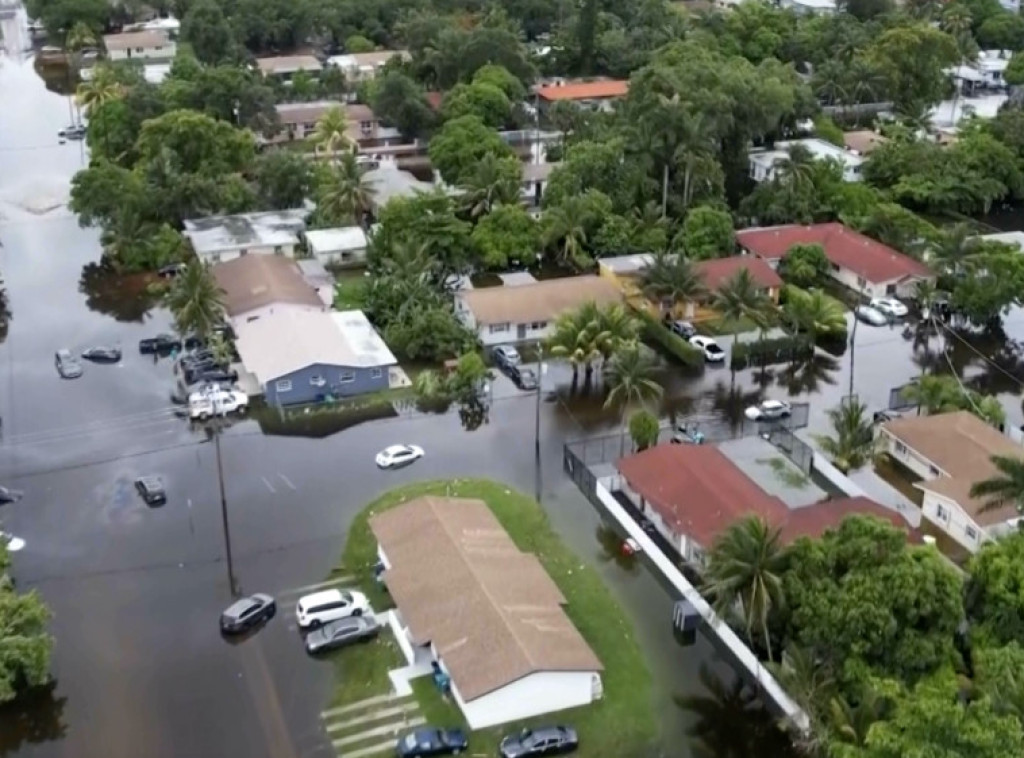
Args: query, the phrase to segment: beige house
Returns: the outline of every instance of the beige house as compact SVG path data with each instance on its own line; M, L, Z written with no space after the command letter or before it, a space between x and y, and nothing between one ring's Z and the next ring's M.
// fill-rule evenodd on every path
M157 30L143 30L109 35L105 35L103 39L109 60L113 61L130 60L166 60L173 59L176 54L176 44L165 32Z
M319 74L323 67L319 60L311 55L294 55L290 56L279 56L259 58L255 61L258 68L265 77L281 77L287 79L300 71L304 71L313 74Z
M922 516L970 552L975 552L985 542L1020 527L1024 519L1014 504L994 510L984 510L984 501L970 496L971 485L995 476L998 472L991 460L993 456L1024 457L1024 448L966 410L935 415L906 417L887 422L881 426L880 434L889 455L923 480L914 485L923 492Z
M328 64L339 68L345 76L346 82L356 84L373 79L390 60L397 57L407 61L411 57L407 50L382 50L364 53L346 54L333 56L328 59Z
M211 270L219 287L223 290L225 309L233 327L275 314L283 310L295 308L303 310L323 311L324 305L316 290L308 284L295 260L283 256L267 255L248 255L213 265Z
M333 99L300 103L285 103L277 105L276 109L281 126L280 131L272 137L262 138L263 144L277 144L303 140L311 136L318 122L330 109L339 108L343 110L349 123L347 135L358 147L360 151L371 152L373 148L398 143L401 139L397 130L382 126L372 109L362 104L347 104Z

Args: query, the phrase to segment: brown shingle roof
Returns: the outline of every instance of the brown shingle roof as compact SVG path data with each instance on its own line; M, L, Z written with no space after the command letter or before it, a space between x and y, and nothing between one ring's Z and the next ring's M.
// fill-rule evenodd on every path
M622 301L621 291L608 279L594 275L588 275L540 281L533 284L489 287L465 291L459 294L479 325L508 323L513 324L552 321L562 313L592 301L601 306Z
M535 556L520 551L483 501L426 496L371 517L370 526L391 566L382 576L416 644L432 643L447 669L458 692L468 702L531 674L543 671L601 671L601 663L563 611L564 597Z
M346 105L340 101L325 100L302 103L283 103L275 106L281 123L285 125L308 123L315 123L328 111L334 108L346 109Z
M998 473L991 461L991 456L1024 457L1024 449L967 410L926 416L909 416L887 422L881 427L884 431L924 458L944 474L934 480L919 482L917 486L944 496L955 501L981 525L989 525L1004 522L1018 514L1012 504L997 510L979 514L984 502L970 497L969 492L972 484L990 478Z
M599 80L590 82L568 82L564 84L548 85L537 88L536 93L540 99L550 102L566 100L581 100L614 98L624 96L628 93L629 82L625 80Z
M252 254L214 265L212 270L217 283L225 292L225 307L229 316L236 316L264 306L279 303L303 305L322 309L323 305L315 290L306 282L297 264L291 259L284 256L257 254Z
M303 71L318 72L322 70L322 65L316 57L311 55L294 55L292 56L281 56L257 58L256 62L261 72L265 74L288 73Z
M725 283L739 272L745 270L749 271L754 282L762 288L780 288L783 283L776 271L763 259L753 255L742 255L701 261L694 263L694 270L702 276L704 284L708 291L712 293L717 292Z
M858 154L866 156L879 147L887 141L885 137L870 130L859 130L855 131L844 132L844 144L846 148L856 151Z

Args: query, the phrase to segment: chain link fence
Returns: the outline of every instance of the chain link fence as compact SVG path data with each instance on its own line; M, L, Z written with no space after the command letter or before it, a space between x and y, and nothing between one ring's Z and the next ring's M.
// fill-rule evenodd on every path
M914 409L918 407L918 403L913 397L913 389L915 384L912 382L892 388L889 394L888 409L894 411L905 411Z

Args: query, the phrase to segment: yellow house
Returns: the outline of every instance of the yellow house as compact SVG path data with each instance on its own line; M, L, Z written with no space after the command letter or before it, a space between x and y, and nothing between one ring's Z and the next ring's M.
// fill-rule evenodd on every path
M753 279L772 300L777 304L783 281L766 261L755 256L741 255L695 262L694 269L702 278L709 295L696 302L675 303L671 310L672 316L698 321L714 318L717 314L710 306L709 300L726 282L742 270L747 270ZM628 304L635 308L644 310L659 318L664 312L658 303L654 302L641 292L641 283L644 269L651 265L654 257L651 253L602 258L598 261L599 275L613 281L621 290Z

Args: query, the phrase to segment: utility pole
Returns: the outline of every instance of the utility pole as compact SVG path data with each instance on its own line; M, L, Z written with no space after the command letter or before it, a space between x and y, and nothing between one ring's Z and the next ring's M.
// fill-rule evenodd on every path
M537 386L535 402L535 499L539 504L541 501L542 480L541 461L540 436L541 405L541 401L543 377L543 344L538 341L538 359Z
M242 593L234 572L233 559L231 545L230 531L225 488L220 441L221 431L216 419L212 428L214 440L223 530L224 534L226 559L229 584L232 597L237 597Z

